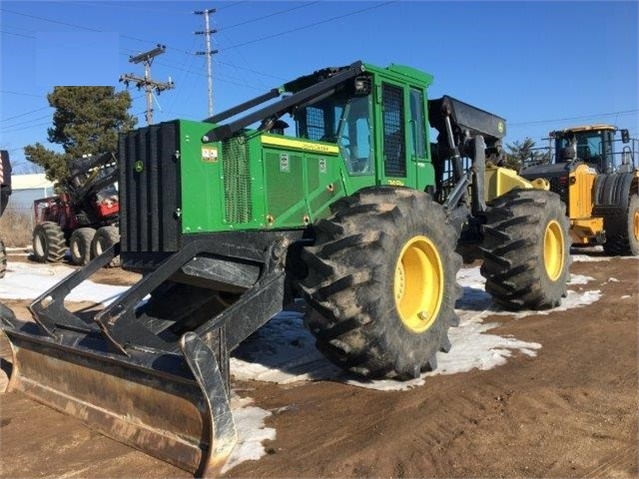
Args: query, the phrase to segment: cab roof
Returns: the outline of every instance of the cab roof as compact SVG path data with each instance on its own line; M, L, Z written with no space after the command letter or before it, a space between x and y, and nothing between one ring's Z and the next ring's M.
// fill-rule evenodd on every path
M618 129L615 126L606 124L595 124L591 125L586 125L576 126L559 130L554 130L550 132L551 135L556 134L564 135L564 134L572 132L578 132L598 130L610 130L614 131Z

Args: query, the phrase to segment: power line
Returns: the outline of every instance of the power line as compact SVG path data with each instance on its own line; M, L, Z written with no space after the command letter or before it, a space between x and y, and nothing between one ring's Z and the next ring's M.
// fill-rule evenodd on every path
M264 73L250 68L244 67L243 67L230 63L217 60L214 62L224 65L230 66L237 69L247 71L252 73L279 80L286 81L289 79L269 74Z
M84 30L96 32L102 32L99 30L88 27L56 20L46 18L24 13L11 10L3 8L0 8L0 11L30 18L37 19L45 21L75 28L79 28Z
M176 83L184 85L187 84L187 79L190 73L193 73L189 70L196 56L192 55L184 56L184 60L180 63L181 67L176 69L182 73L176 78ZM186 88L178 88L173 96L172 94L170 101L169 108L171 108L178 102ZM195 37L193 37L190 47L188 47L193 50L198 39Z
M23 125L27 124L47 118L50 118L50 115L46 115L26 121L10 125L7 125L3 127L9 129L14 127Z
M0 93L12 94L16 95L27 96L33 97L42 98L42 95L30 94L31 93L18 92L6 90L0 90Z
M169 14L173 15L173 14L177 13L176 10L150 8L146 6L142 7L138 7L128 4L123 5L112 2L88 2L84 1L80 2L72 2L67 1L63 2L51 2L65 5L70 4L81 6L96 7L107 7L131 10ZM149 1L144 3L150 3Z
M224 5L224 6L217 8L218 11L233 7L246 2L239 1L237 1L232 3Z
M13 129L3 130L3 133L14 133L20 131L31 129L33 128L51 124L51 122L45 122L40 124L32 125L15 129Z
M314 1L305 4L279 11L259 17L248 20L229 26L218 29L221 31L226 31L233 28L251 23L269 18L303 8L316 4L321 3L318 1Z
M218 81L258 90L264 90L264 85L251 84L246 82L238 83L234 81L235 79L231 77L225 77L219 74L215 76ZM174 70L203 77L206 77L206 73L199 71L181 67L171 63L157 61L153 64L169 67ZM227 62L216 61L215 63L227 65L236 68L280 80L286 80L288 79L266 74L264 74L255 70L238 66ZM131 56L128 54L120 51L120 55L127 56ZM137 51L126 48L124 50L132 52ZM194 55L188 58L195 58ZM181 90L178 89L178 95Z
M606 117L618 115L625 115L633 113L639 112L639 109L632 109L634 110L629 110L614 112L571 117L543 120L529 121L530 122L513 123L509 124L509 127L530 126L541 125L549 123L567 121L590 119L595 118L602 117Z
M4 30L0 30L1 33L16 36L31 39L35 39L36 37L17 33L9 32Z
M224 51L249 45L266 40L303 30L309 28L341 19L376 9L396 2L399 0L391 0L383 3L361 9L345 14L333 17L299 27L274 34L262 37L242 43L219 49L220 51Z
M39 16L24 13L6 9L4 8L0 8L0 11L26 17L29 18L36 19L52 23L79 29L99 33L109 33L102 30L97 29L85 26L61 21ZM123 34L119 34L120 37L145 43L156 43L152 41ZM190 53L188 52L182 50L184 53Z
M24 113L0 120L0 122L3 122L22 117L40 111L50 108L52 108L50 106L46 106L41 108Z

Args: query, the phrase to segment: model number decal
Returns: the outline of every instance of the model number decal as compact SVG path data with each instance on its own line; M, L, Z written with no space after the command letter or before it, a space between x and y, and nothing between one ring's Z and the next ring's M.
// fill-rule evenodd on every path
M290 167L289 156L286 154L281 154L280 157L279 168L280 172L285 173L291 172L290 171Z
M404 186L404 182L400 180L397 180L389 179L388 182L389 185L398 186Z
M218 160L218 150L217 148L207 147L202 147L202 161L207 162L217 162Z

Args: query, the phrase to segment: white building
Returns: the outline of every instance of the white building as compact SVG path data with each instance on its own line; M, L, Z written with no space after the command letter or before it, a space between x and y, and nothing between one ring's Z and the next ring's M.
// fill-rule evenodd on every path
M33 214L33 204L34 200L42 198L49 197L54 195L54 187L53 182L47 180L44 173L39 174L30 174L12 175L12 192L7 205L7 211L13 211L23 213Z

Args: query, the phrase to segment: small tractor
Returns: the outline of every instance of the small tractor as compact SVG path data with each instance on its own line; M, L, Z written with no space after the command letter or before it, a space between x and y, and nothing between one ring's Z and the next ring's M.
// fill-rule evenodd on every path
M11 165L8 151L4 150L0 150L0 218L5 210L12 191L11 186ZM5 245L1 236L0 239L0 279L5 276L7 265L7 258Z
M68 246L72 264L85 265L111 246L119 242L119 201L117 188L118 170L117 163L112 152L96 156L89 156L69 162L69 175L57 185L61 193L55 196L36 200L34 206L36 225L33 232L33 256L37 262L56 262L63 258ZM114 258L107 266L119 266L119 258Z
M587 125L549 132L551 164L528 166L520 171L521 176L529 179L544 178L549 181L551 191L558 193L565 204L570 221L570 231L573 247L602 245L605 254L639 256L639 171L636 164L637 140L630 137L628 129L621 130L611 125ZM618 152L616 145L622 145Z
M501 157L505 120L447 96L429 101L427 94L434 77L411 67L396 65L383 68L359 61L347 66L317 70L203 121L173 120L119 135L120 241L34 301L29 308L35 322L20 320L6 307L0 313L2 328L12 345L13 365L10 388L84 420L107 435L199 475L214 475L220 470L238 438L229 403L230 380L229 352L294 300L302 296L310 308L305 322L325 357L360 377L406 380L436 368L436 353L449 351L448 329L459 324L454 307L462 292L455 278L463 260L482 258L487 291L506 309L552 309L566 295L570 264L568 222L563 203L544 180L527 181L509 170L488 165ZM68 293L119 253L124 269L142 273L142 279L91 319L78 317L63 305ZM439 132L436 142L430 140L431 126Z

